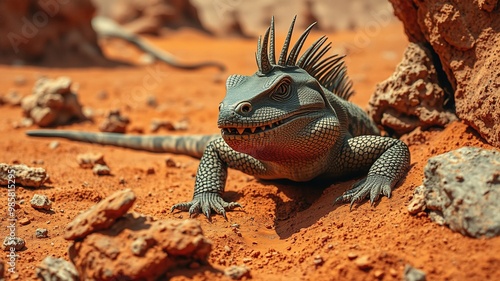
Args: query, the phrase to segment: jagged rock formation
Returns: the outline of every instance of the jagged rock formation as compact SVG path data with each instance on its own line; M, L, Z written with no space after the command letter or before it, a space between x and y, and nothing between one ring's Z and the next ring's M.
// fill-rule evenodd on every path
M498 92L500 85L500 9L497 0L479 0L473 1L441 0L423 1L389 0L393 5L396 16L401 19L405 27L405 31L410 41L417 43L428 43L437 54L448 79L454 92L457 116L465 121L474 128L491 144L500 147L500 96Z

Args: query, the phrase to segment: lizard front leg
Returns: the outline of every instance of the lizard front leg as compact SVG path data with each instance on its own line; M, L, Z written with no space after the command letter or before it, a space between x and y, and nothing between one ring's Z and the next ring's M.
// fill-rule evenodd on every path
M348 139L342 150L342 165L345 170L351 172L358 170L368 170L367 177L353 185L353 188L347 191L342 195L336 199L336 202L343 202L350 201L352 207L353 203L361 201L369 195L372 204L382 195L390 197L392 189L403 177L409 169L410 163L410 154L407 145L399 140L386 137L367 135Z
M242 206L236 202L227 202L221 197L224 192L227 176L227 171L228 167L237 169L249 174L253 175L257 174L264 169L262 164L257 160L250 156L242 153L236 152L227 145L221 137L209 143L206 148L200 162L196 176L194 192L192 201L188 202L179 203L172 206L171 211L176 209L184 211L189 211L190 215L197 213L203 213L209 219L213 210L227 219L226 214L226 210L230 210Z

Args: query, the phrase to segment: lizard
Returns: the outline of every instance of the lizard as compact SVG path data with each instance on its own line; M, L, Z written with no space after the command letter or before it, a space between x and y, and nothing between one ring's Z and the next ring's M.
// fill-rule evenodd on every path
M109 18L101 16L97 16L92 19L91 24L93 29L100 38L116 38L124 40L132 44L141 50L149 54L156 59L169 65L176 68L189 70L198 69L206 67L217 67L221 72L225 72L225 66L219 62L207 61L188 64L180 62L171 54L152 45L140 37L126 30L116 22Z
M214 211L227 219L226 211L243 206L237 202L227 202L222 197L225 187L228 168L236 169L260 179L287 179L298 182L305 182L315 179L335 180L363 175L367 175L336 199L335 203L350 202L350 207L368 197L372 205L383 195L390 197L392 189L405 176L410 164L410 153L406 144L400 140L382 136L376 125L362 109L347 100L353 94L352 81L347 77L344 56L337 55L325 56L331 47L326 36L320 37L299 57L301 49L315 23L311 24L302 34L288 53L294 25L296 18L292 21L278 60L275 54L275 30L273 18L263 37L259 37L256 55L258 70L251 76L235 74L228 76L226 83L226 95L219 106L218 126L221 135L175 136L139 136L108 133L96 133L49 130L27 131L29 136L61 137L76 140L160 152L179 153L201 158L195 179L194 193L191 201L174 204L170 210L188 211L190 215L203 213L209 219Z

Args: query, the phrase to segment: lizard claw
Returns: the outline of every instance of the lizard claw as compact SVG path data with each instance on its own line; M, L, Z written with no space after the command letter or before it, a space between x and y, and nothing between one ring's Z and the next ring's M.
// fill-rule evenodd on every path
M226 210L231 210L237 207L243 208L240 204L236 202L227 202L223 200L219 194L215 193L201 193L194 196L192 202L184 202L176 204L171 208L171 213L175 210L188 211L190 215L190 217L195 214L203 213L209 220L213 210L217 213L222 215L227 221Z
M352 206L366 198L369 195L371 206L380 198L380 195L384 195L390 198L391 196L391 180L385 176L375 175L371 175L353 185L353 188L347 191L335 200L335 204L342 202L350 202L350 210L352 210Z

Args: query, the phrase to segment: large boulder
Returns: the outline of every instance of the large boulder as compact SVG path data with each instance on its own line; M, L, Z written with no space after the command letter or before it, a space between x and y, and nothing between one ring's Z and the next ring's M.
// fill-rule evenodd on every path
M49 0L45 1L27 0L18 0L14 1L0 1L0 49L0 63L14 64L37 63L59 66L76 65L84 65L106 62L97 43L97 36L91 26L91 20L94 15L95 9L89 0Z
M445 103L450 99L447 93L439 84L439 79L432 53L424 44L410 43L406 50L402 61L397 67L393 75L386 80L378 84L375 92L372 96L369 102L368 112L371 117L376 123L380 124L390 133L398 136L412 131L418 127L425 129L431 127L443 127L451 121L456 120L456 116L445 107Z
M500 85L500 11L497 0L460 1L440 0L421 1L391 0L396 16L402 20L409 40L416 43L428 43L438 56L442 67L455 93L456 111L457 116L465 121L474 128L491 144L500 147L500 96L498 92Z

